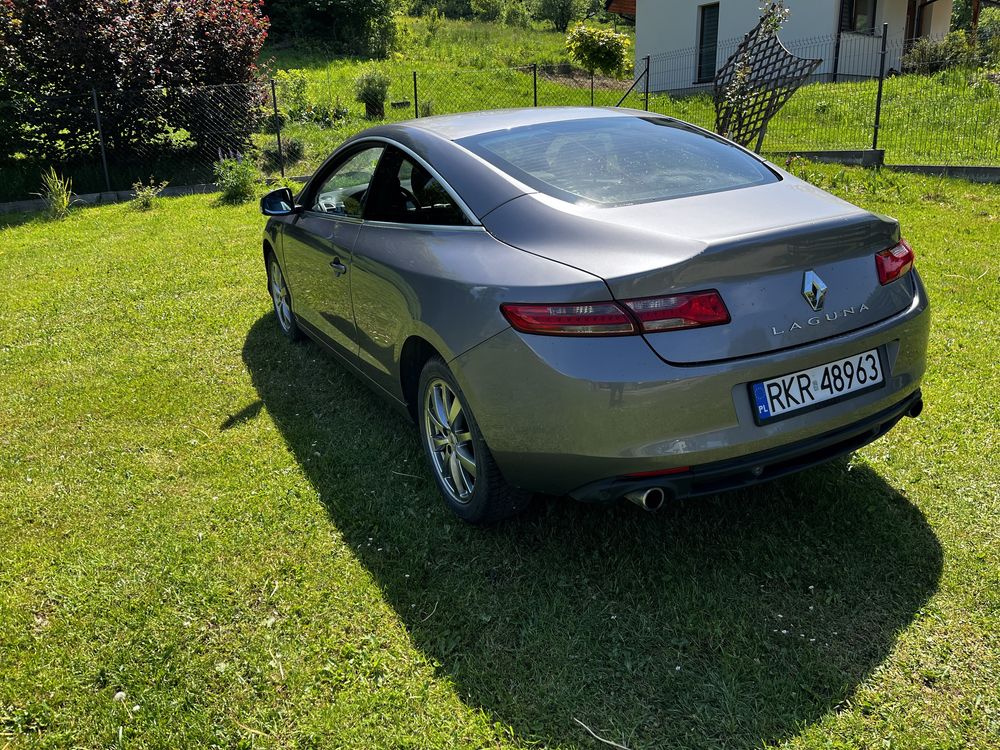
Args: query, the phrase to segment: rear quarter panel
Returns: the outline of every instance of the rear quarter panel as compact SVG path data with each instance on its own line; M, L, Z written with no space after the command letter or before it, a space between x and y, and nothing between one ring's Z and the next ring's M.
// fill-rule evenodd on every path
M370 222L363 225L355 250L352 266L352 291L359 343L360 368L375 382L397 397L402 397L398 365L404 344L412 335L425 339L448 361L509 327L499 308L502 302L596 301L610 299L610 293L603 281L590 274L519 250L496 240L480 227L457 228L408 226Z

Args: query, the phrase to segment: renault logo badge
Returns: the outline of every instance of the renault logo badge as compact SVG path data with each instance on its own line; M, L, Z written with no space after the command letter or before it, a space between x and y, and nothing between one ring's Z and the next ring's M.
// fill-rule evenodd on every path
M813 270L809 270L804 275L802 293L804 297L814 311L820 311L823 307L827 290L827 286L822 280Z

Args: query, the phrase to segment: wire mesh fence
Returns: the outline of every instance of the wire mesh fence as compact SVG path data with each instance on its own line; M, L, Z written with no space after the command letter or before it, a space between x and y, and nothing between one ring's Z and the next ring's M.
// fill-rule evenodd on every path
M235 85L162 88L131 91L91 91L65 96L0 98L0 201L25 199L39 190L41 173L51 166L70 178L77 193L127 190L138 180L166 181L175 186L212 182L214 163L227 156L254 158L266 176L310 174L345 138L372 124L344 77L292 77L279 73L277 81L265 80ZM885 40L879 35L850 35L802 40L786 45L796 55L823 60L808 84L799 89L769 125L762 149L766 153L882 148L889 164L1000 165L1000 38L960 44L950 37L944 40ZM571 65L391 72L383 123L477 110L540 106L618 106L653 110L711 129L715 119L711 90L697 49L640 59L633 74L622 79L594 74ZM722 65L739 43L735 40L718 45L716 67Z
M966 37L961 34L917 39L887 38L881 33L848 33L797 40L785 45L795 56L822 60L814 73L770 122L763 146L764 152L884 149L887 164L1000 166L1000 37ZM690 48L650 58L651 109L712 128L714 124L711 75L706 81L698 49ZM720 41L715 59L718 68L733 54L740 40ZM879 104L879 79L882 83L881 108Z
M269 96L266 80L246 84L92 92L73 96L35 97L21 103L18 109L20 125L16 139L10 139L9 153L0 155L0 200L24 199L39 190L40 174L51 166L73 181L74 192L83 193L127 190L137 181L168 181L179 186L213 181L213 165L223 157L250 152L254 147L254 134L264 128Z

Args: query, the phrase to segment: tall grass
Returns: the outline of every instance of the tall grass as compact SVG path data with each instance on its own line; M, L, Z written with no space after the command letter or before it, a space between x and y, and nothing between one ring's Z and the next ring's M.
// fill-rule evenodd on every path
M57 220L67 217L73 204L72 179L59 175L53 166L42 175L42 190L38 194L45 203L45 213L49 218Z

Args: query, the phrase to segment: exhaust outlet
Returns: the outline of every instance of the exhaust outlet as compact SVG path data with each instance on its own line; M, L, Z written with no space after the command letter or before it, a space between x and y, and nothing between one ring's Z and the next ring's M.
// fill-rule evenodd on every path
M924 405L922 398L915 401L909 408L907 412L907 416L914 418L918 417L922 413Z
M625 495L626 499L632 502L648 512L654 512L658 510L662 507L665 500L665 495L664 490L658 487L653 487L645 489L633 491Z

